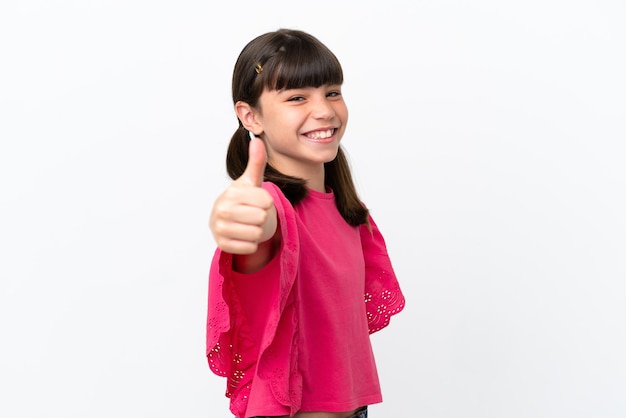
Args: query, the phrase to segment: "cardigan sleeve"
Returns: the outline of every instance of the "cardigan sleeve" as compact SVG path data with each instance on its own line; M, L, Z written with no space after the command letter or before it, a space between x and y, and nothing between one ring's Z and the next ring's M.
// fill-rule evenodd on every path
M370 334L379 331L388 325L392 316L402 311L405 305L405 299L398 282L389 257L384 239L371 215L369 221L370 226L360 225L361 240L365 262L365 300L368 324Z
M232 268L232 255L217 249L214 255L209 274L208 305L206 337L206 355L212 372L227 379L225 395L230 399L230 410L237 418L243 418L248 405L253 377L259 376L270 381L273 394L278 402L290 408L294 413L300 407L301 395L301 378L292 363L293 357L290 352L295 328L293 306L290 296L298 265L299 243L294 210L275 184L265 182L263 186L272 195L277 212L282 238L280 251L267 265L257 272L249 275L237 273Z

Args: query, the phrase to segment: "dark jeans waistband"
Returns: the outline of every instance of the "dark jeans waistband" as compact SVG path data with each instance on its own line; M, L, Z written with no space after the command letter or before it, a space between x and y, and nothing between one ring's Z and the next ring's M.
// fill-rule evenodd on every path
M367 406L366 406L355 414L348 418L368 418L368 410Z
M347 418L368 418L368 410L367 406L361 409L354 414ZM255 417L252 418L271 418L273 417L261 416L257 416Z

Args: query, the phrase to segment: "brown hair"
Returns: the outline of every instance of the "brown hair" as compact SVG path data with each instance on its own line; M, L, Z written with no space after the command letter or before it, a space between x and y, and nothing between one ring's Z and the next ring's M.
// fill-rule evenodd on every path
M246 45L239 55L234 68L232 82L232 95L233 103L243 101L254 107L258 105L259 98L264 90L292 89L307 87L317 87L328 84L343 84L343 70L336 56L316 38L309 34L298 30L281 29L258 36ZM349 164L342 146L340 146L336 158L325 164L325 185L333 190L339 212L348 223L355 226L368 223L368 211L359 198L354 185ZM238 179L245 170L248 160L249 134L239 121L239 127L232 137L228 148L226 162L227 172L232 179ZM308 192L305 180L283 174L267 164L264 175L265 180L276 184L293 206L305 198Z

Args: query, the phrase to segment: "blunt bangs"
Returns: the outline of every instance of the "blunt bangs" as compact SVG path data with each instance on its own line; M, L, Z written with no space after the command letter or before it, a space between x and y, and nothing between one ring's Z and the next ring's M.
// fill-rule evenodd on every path
M335 55L317 41L304 40L290 36L266 62L263 67L268 74L263 80L263 86L270 90L295 89L309 87L318 87L324 85L341 85L343 81L343 73L341 65Z

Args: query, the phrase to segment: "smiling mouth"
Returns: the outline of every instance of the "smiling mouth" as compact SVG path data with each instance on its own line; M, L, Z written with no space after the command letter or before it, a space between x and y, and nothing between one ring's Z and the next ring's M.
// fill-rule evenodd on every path
M306 137L312 140L317 141L322 141L332 137L337 129L331 128L333 129L322 130L309 133L305 134Z

